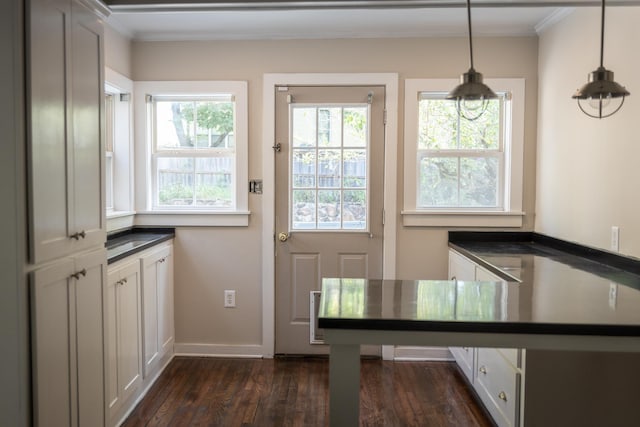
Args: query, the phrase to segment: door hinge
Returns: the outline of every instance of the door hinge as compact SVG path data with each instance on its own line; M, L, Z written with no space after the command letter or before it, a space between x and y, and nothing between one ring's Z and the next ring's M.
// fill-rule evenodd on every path
M384 227L386 220L386 213L384 209L382 211L382 224Z
M387 123L387 110L385 110L387 109L383 110L383 124L386 125Z

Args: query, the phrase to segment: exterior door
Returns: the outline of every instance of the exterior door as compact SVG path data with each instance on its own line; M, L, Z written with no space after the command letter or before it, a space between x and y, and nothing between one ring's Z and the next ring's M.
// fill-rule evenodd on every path
M275 236L276 254L276 335L275 349L277 354L323 354L328 352L327 346L310 344L310 292L320 290L322 277L365 278L382 278L384 128L384 87L313 87L276 87L276 143L275 150L276 190Z

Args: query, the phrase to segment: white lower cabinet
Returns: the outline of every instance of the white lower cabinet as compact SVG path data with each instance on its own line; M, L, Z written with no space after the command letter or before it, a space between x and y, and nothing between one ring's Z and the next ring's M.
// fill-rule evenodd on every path
M173 300L173 242L168 241L136 254L132 255L109 266L105 299L107 378L106 391L107 423L109 427L120 425L153 383L173 356L174 331Z
M476 391L494 420L499 427L513 427L519 425L520 389L521 375L520 370L511 364L498 349L490 348L476 348L477 366L474 385Z
M103 426L105 422L104 395L104 353L103 316L104 284L106 277L106 250L100 249L64 259L34 271L31 275L34 413L34 426Z
M456 362L473 387L495 422L500 427L513 427L520 426L520 409L522 400L522 385L524 377L523 350L519 349L506 349L455 347L451 347L450 350ZM483 268L455 251L449 250L449 276L452 280L467 281L481 281L504 282L504 280Z
M173 287L173 266L172 245L161 245L148 254L141 258L143 287L144 337L144 372L146 377L152 372L168 350L172 348L174 340Z
M105 308L107 332L107 370L109 374L107 380L107 407L110 424L118 420L121 415L121 409L135 394L142 386L142 316L140 266L138 259L122 261L109 267Z
M458 365L469 381L473 384L475 376L475 348L469 347L452 347L449 349L452 354Z

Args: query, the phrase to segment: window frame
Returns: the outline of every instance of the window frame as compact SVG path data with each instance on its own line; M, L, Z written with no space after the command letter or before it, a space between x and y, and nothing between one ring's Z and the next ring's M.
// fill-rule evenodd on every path
M123 228L133 226L135 213L133 195L134 177L133 160L134 156L133 137L133 119L132 96L134 84L130 79L107 67L105 71L105 79L104 92L113 95L113 121L111 130L113 138L113 145L111 154L107 154L107 145L105 140L105 166L107 157L111 156L112 170L112 208L108 210L105 206L107 222L107 231L112 231ZM105 138L107 132L106 128L109 124L105 116ZM105 182L105 191L107 191L107 186Z
M401 213L404 226L428 226L521 227L523 217L522 202L525 86L525 80L521 78L511 79L500 78L484 80L495 92L510 93L510 100L504 103L502 138L503 159L498 187L499 195L502 200L498 207L472 207L422 208L417 205L420 152L418 145L419 103L423 92L445 93L460 82L454 79L405 79L404 172L404 205ZM460 157L459 150L442 150L443 154L459 153L455 157ZM474 150L465 150L467 154Z
M246 81L142 81L135 83L136 157L136 200L137 214L136 223L140 225L248 226L248 192L247 188L248 178L248 85ZM156 160L153 120L156 116L150 114L151 105L147 101L148 94L160 98L178 97L186 99L213 97L220 94L232 97L235 103L235 150L233 186L235 204L230 208L184 207L158 206L154 203L157 189L155 164ZM175 150L174 155L168 157L183 157L188 153L184 150Z

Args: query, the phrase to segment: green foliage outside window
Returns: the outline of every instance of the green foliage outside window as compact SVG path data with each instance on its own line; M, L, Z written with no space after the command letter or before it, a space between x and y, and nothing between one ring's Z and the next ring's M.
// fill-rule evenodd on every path
M421 99L419 103L418 162L419 187L418 194L418 206L423 208L436 207L499 207L498 192L501 156L503 152L500 141L501 123L501 100L491 101L487 110L478 120L470 121L459 116L453 102L440 99Z

